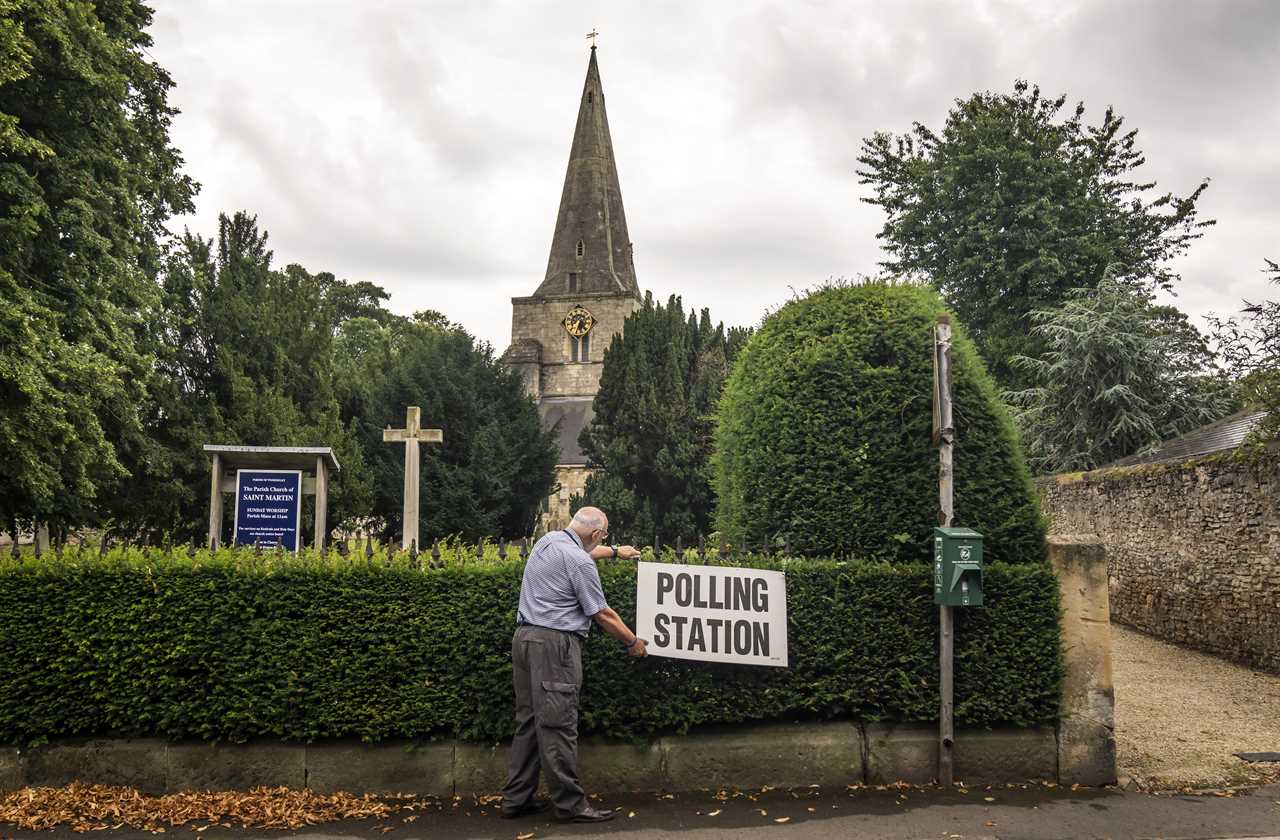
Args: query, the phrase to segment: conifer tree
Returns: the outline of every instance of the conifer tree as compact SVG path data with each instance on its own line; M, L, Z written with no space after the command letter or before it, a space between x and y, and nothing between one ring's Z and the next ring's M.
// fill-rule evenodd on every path
M1034 334L1043 340L1045 348L1037 357L1014 356L1013 365L1024 373L1031 387L1003 395L1013 403L1031 467L1039 473L1089 470L1130 455L1224 416L1235 406L1232 393L1204 337L1177 308L1155 304L1154 295L1139 280L1108 274L1096 287L1074 290L1061 307L1033 312Z
M696 540L698 535L709 533L714 504L707 466L711 448L715 408L733 357L749 331L712 324L709 310L685 313L679 296L672 296L664 306L646 295L643 305L627 318L622 334L615 336L605 354L600 386L594 401L594 417L579 439L593 473L588 480L584 496L573 499L574 508L591 503L609 512L613 532L631 539Z
M525 537L532 532L542 500L552 491L558 450L549 431L543 428L534 402L524 392L521 378L493 356L492 349L437 312L425 311L411 317L357 318L344 322L336 346L335 363L343 417L357 437L372 475L372 502L364 512L381 524L383 538L389 539L401 533L404 449L383 444L382 429L403 424L406 405L420 405L424 425L444 430L444 443L422 447L420 519L423 544L457 535L470 540Z

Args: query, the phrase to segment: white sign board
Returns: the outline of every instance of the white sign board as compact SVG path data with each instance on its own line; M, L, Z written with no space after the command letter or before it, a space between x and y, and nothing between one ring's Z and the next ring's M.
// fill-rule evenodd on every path
M637 635L646 640L649 655L693 660L784 667L788 664L785 577L783 572L742 568L653 563L639 563L637 582Z

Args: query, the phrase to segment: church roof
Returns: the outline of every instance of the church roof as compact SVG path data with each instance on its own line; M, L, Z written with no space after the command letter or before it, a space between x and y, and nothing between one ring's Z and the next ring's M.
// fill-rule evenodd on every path
M565 295L574 292L602 292L638 294L632 254L596 56L596 48L592 46L545 278L533 296ZM576 283L570 285L570 274L576 275Z
M581 432L592 421L594 414L592 397L578 397L556 398L543 398L539 404L539 408L544 428L557 428L557 438L560 450L559 465L568 466L581 466L587 463L586 457L581 450L578 439Z

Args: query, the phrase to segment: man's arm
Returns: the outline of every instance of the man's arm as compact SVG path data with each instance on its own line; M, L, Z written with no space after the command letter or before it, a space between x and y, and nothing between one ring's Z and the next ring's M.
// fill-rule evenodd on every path
M624 560L633 560L638 559L641 555L640 551L629 545L625 545L616 547L617 557ZM598 560L611 559L614 555L615 547L600 545L593 549L590 553L593 560Z
M646 655L646 642L635 635L615 611L607 606L593 616L594 621L606 632L621 641L628 646L629 655L636 657L642 657Z

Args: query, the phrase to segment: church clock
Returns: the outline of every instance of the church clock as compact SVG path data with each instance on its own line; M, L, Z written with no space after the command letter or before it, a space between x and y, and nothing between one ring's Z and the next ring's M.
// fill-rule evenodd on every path
M595 320L592 314L585 308L579 305L571 308L562 322L568 334L576 338L581 338L589 333L595 324Z

